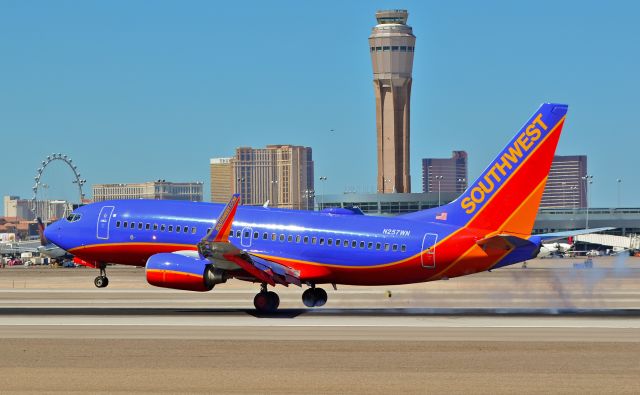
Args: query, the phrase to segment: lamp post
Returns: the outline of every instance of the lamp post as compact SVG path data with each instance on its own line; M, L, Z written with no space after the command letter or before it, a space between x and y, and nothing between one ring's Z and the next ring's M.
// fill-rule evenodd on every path
M326 176L322 176L318 178L321 182L321 200L318 209L320 212L323 208L324 192L324 184L327 180L327 178Z
M619 178L616 180L617 184L617 198L618 208L622 207L621 206L621 186L622 180L623 179Z
M587 175L583 177L580 177L584 180L585 184L586 194L586 220L585 229L589 229L589 194L590 188L589 190L589 185L593 183L593 176L591 175Z
M305 190L303 194L303 196L305 200L305 204L306 210L309 210L309 199L311 199L315 197L314 192L314 190Z
M443 176L439 175L435 176L435 178L438 182L438 208L441 204L441 181L443 178Z

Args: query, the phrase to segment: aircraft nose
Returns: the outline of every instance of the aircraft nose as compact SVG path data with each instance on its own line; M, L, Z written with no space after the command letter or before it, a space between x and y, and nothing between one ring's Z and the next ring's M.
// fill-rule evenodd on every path
M60 247L61 231L62 226L61 225L58 220L48 226L44 231L44 235L47 240L52 243Z

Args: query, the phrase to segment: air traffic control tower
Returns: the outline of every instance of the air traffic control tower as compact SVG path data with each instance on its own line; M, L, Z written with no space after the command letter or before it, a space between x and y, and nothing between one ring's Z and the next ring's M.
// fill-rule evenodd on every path
M387 10L376 12L377 25L373 29L368 41L373 65L376 105L377 147L378 166L377 183L378 193L411 193L410 170L410 98L412 79L412 70L415 40L411 27L407 25L408 12L404 10Z

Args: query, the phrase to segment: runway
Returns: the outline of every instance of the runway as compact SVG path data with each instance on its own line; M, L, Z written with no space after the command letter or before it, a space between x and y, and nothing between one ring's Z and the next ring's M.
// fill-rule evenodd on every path
M157 289L145 284L143 270L128 268L110 268L111 285L106 289L93 289L91 269L0 269L0 392L99 392L273 393L479 393L640 393L640 267L635 259L620 267L611 259L602 261L593 272L570 269L571 262L532 262L528 269L515 268L429 284L394 287L342 287L329 291L329 303L322 309L301 308L299 288L278 289L284 308L274 315L258 315L250 308L256 285L231 282L204 294Z

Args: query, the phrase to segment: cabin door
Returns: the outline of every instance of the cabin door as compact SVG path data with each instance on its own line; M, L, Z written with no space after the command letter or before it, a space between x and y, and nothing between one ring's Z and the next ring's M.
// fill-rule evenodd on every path
M97 239L109 239L109 229L110 223L114 209L114 206L103 206L99 214L97 221Z
M422 246L422 251L421 258L423 268L434 268L436 260L436 244L438 236L437 234L430 233L426 233L423 239Z
M252 228L248 227L246 227L242 229L241 241L241 245L244 247L249 247L251 246L252 234Z

